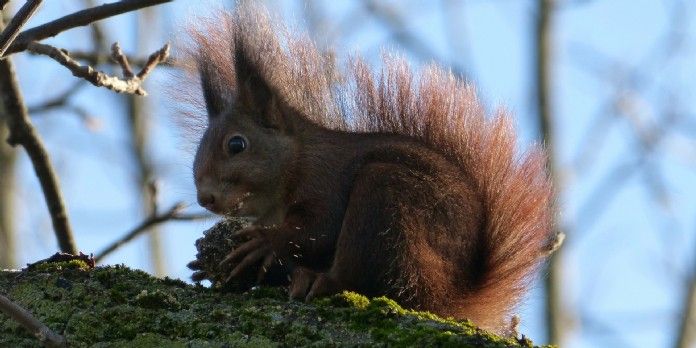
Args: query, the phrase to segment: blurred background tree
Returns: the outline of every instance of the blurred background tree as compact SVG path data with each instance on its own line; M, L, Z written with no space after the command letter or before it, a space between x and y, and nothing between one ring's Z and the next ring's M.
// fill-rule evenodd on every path
M491 110L503 105L516 114L521 146L541 140L549 147L550 163L557 189L558 227L568 238L521 308L521 331L537 342L551 342L571 347L694 347L696 224L696 79L695 24L692 18L696 4L687 0L473 0L401 1L371 0L335 1L287 0L267 3L273 12L335 54L340 63L355 51L378 65L383 46L402 53L417 67L434 61L475 84ZM46 57L20 53L12 56L32 120L44 138L60 177L80 251L99 251L153 215L155 207L185 201L192 213L198 213L190 171L195 138L184 136L177 125L176 101L167 95L173 70L160 66L146 84L149 98L126 97L89 86ZM110 73L120 69L108 59L111 40L119 40L132 61L140 61L164 43L182 37L183 28L214 8L234 6L233 1L180 1L104 20L85 28L68 31L46 42L70 50L73 55ZM0 143L0 267L15 267L55 252L56 245L40 191L25 154ZM191 274L185 267L195 253L193 242L215 219L170 223L109 253L103 263L123 263L155 274L186 278ZM101 3L93 0L45 2L28 27ZM4 10L3 15L10 18L14 10Z

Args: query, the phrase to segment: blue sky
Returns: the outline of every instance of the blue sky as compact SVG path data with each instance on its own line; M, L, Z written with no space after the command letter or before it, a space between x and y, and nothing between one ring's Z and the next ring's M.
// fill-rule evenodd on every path
M672 343L684 282L692 271L696 229L696 122L694 116L694 22L686 20L683 45L673 58L663 59L667 50L660 45L673 22L676 1L640 0L571 1L559 11L556 22L553 100L558 159L563 190L559 206L563 226L571 226L564 261L565 303L576 315L569 347L618 346L668 346ZM443 12L440 1L388 1L408 17L407 30L428 44L436 59L464 67L491 109L503 104L516 115L521 148L537 139L533 105L531 34L535 4L528 0L487 1L468 0L454 12ZM61 111L34 117L59 171L79 247L86 251L97 251L141 221L134 189L135 168L125 149L127 142L121 97L109 91L86 86L72 100L87 110L102 124L99 131L88 131L81 119ZM196 140L184 138L176 128L170 99L164 94L169 74L160 68L147 84L155 128L149 145L161 177L163 208L179 200L195 205L195 191L190 180L191 155L185 151ZM384 26L367 14L358 15L359 24L340 29L341 19L358 7L353 1L336 1L325 7L326 32L318 36L333 43L340 55L357 50L375 62L381 46L404 51ZM22 158L17 196L22 238L19 250L22 264L47 256L56 249L40 190L27 160ZM632 131L634 123L651 130L664 123L665 109L686 116L647 160L662 179L669 205L655 204L645 180L655 173L637 169L625 179L599 191L613 193L597 201L588 201L615 168L636 160L640 144ZM49 59L22 54L15 56L27 104L33 105L66 89L75 82L69 74ZM193 243L213 221L168 224L163 230L169 275L186 279L191 275L184 265L196 254ZM212 1L179 1L161 8L167 19L149 26L157 37L145 51L149 52L180 33L180 25L206 10L204 4L220 3ZM522 306L523 332L539 342L545 341L539 309L544 295L536 288ZM147 247L141 238L117 251L105 261L149 270ZM119 40L128 54L134 52L134 16L127 15L105 21L110 41ZM606 116L617 92L617 80L629 85L639 79L641 88L625 95L623 107L636 109L636 119ZM28 25L36 25L78 9L80 1L47 2ZM89 37L86 30L72 30L47 41L63 48L85 50ZM305 25L301 2L278 1L282 16L300 29ZM586 143L596 147L583 170L574 165ZM684 8L676 12L689 18L695 10L692 2L684 2ZM451 28L446 25L448 18L458 18ZM419 58L411 57L415 65L424 64ZM599 116L607 120L596 128Z

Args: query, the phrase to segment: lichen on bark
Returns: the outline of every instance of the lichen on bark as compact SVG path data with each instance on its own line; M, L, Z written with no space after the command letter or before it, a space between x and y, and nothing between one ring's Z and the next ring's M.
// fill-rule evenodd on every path
M444 320L428 313L406 310L387 298L368 299L360 295L348 292L329 298L317 300L309 304L288 300L285 290L279 287L262 287L243 293L232 293L190 284L174 279L157 279L143 272L122 266L99 267L92 269L78 262L63 262L35 267L29 271L0 271L0 291L31 312L54 331L65 336L71 347L223 347L330 346L422 346L531 347L529 340L503 338L486 332L465 321ZM34 347L39 344L28 332L6 316L0 314L0 347Z

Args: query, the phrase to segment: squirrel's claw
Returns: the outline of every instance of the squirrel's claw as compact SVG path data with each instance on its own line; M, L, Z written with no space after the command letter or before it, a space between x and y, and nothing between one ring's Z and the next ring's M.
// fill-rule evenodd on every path
M197 271L193 273L191 277L192 281L197 282L199 282L208 278L208 273L204 271Z
M267 254L262 263L257 275L257 284L261 283L265 277L268 271L271 267L276 258L276 257L275 253L271 253Z
M338 282L333 279L328 273L319 273L315 279L310 290L305 299L306 303L310 301L317 297L323 296L327 296L335 294L342 290Z
M256 225L251 225L237 231L233 233L233 236L237 238L245 238L252 239L256 238L260 236L262 231L269 229L269 227L260 226Z
M254 264L269 253L269 250L266 248L261 248L252 251L248 254L242 260L231 272L226 281L228 281L233 278L237 276L245 269L250 266Z
M192 261L187 264L187 267L192 270L200 270L202 269L202 265L200 260L197 259Z
M272 248L268 241L262 233L266 228L255 226L250 226L235 233L235 237L249 237L250 239L235 248L229 253L225 257L219 264L222 267L231 262L241 259L234 267L225 281L227 282L240 275L246 269L256 264L262 259L257 276L257 283L261 282L272 265L273 262L276 258Z
M318 273L304 267L296 267L292 274L289 290L290 299L303 299L308 302L317 297L332 295L342 290L341 286L327 273Z
M226 256L218 265L223 266L231 261L240 257L254 250L259 248L264 242L260 239L253 239L240 245L239 247L235 248L229 253Z
M291 280L289 288L289 293L290 299L301 299L305 298L313 283L316 277L316 273L309 269L304 267L298 266L293 271L291 276Z

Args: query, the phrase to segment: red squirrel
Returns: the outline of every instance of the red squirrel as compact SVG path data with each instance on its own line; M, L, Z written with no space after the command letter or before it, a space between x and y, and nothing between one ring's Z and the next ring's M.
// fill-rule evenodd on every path
M340 75L332 56L319 52L310 41L290 35L262 10L243 5L234 13L220 14L201 29L194 29L191 56L207 114L207 125L194 160L194 177L199 205L219 215L252 217L254 222L236 234L247 240L231 250L221 263L230 265L230 280L253 268L262 282L268 269L279 262L288 265L290 298L307 300L349 289L370 296L386 295L411 308L430 311L444 317L467 318L484 328L501 329L541 262L550 239L551 189L542 148L534 147L521 154L515 151L516 140L509 116L502 111L488 118L472 87L441 68L429 66L416 74L403 59L387 57L377 74L360 59L354 57Z

